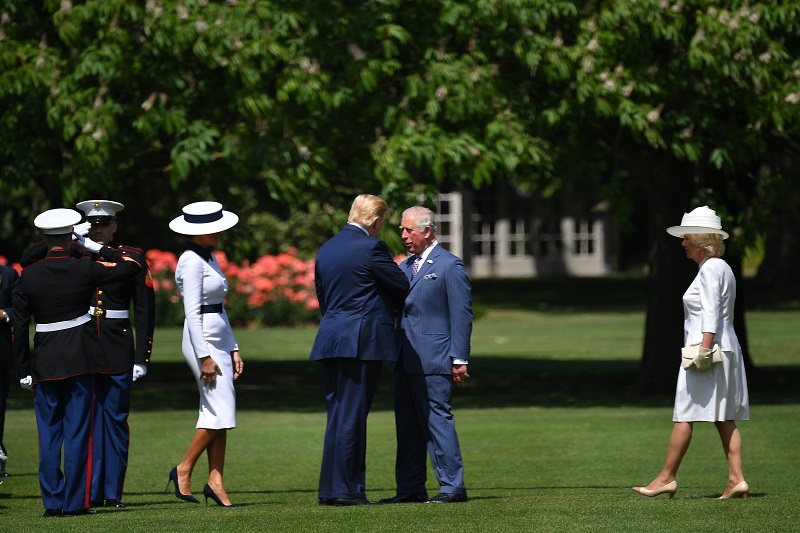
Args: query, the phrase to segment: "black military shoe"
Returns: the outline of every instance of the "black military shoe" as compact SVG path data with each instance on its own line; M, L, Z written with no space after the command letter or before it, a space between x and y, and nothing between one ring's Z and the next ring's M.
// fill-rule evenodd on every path
M124 505L120 500L114 499L106 499L105 502L105 507L115 508L120 509L125 507L125 503Z
M61 516L67 517L76 516L89 515L93 515L97 513L95 509L83 509L72 511L64 511Z

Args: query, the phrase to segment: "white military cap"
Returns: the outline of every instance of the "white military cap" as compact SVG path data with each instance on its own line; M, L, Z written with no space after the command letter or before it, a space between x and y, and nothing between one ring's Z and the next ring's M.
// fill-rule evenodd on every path
M41 230L46 235L53 235L68 234L73 232L73 226L81 221L81 215L76 210L65 208L59 208L46 211L38 215L34 220L34 225Z
M101 223L110 222L115 219L116 212L120 211L124 209L124 205L118 202L107 200L88 200L77 203L76 207L85 213L87 221L94 223Z

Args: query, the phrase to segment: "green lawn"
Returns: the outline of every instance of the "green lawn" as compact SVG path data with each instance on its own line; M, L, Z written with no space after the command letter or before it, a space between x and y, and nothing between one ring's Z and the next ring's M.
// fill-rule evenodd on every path
M644 498L630 490L631 485L646 484L660 470L671 428L671 398L636 396L633 391L643 333L644 314L626 309L574 313L492 308L474 325L472 381L455 393L454 405L464 458L470 502L451 506L418 504L353 508L318 507L316 487L325 419L318 366L306 360L315 331L311 328L236 331L247 366L239 384L238 428L230 434L226 480L232 499L245 507L229 510L186 504L163 492L169 469L179 461L193 433L196 416L196 391L180 354L180 330L158 330L151 372L135 388L131 423L132 442L124 511L100 510L96 516L43 520L36 474L36 434L30 392L14 389L6 426L6 443L12 455L7 469L13 474L0 487L0 521L3 531L175 531L356 532L631 531L798 531L800 500L794 482L798 471L800 346L799 311L753 311L747 316L753 359L761 371L751 379L751 421L740 424L745 444L744 468L752 492L749 500L718 501L728 473L716 432L711 424L699 424L678 479L680 489L674 500ZM369 419L368 496L374 500L394 494L394 431L388 372ZM204 482L202 459L192 482L198 496ZM435 479L430 472L428 489L436 493Z

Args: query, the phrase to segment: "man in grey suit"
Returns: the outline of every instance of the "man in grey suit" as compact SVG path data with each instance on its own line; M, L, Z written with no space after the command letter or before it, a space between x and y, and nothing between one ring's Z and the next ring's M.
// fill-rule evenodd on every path
M472 328L471 289L469 279L462 261L437 243L434 213L429 209L417 205L403 212L401 234L407 250L412 254L401 266L411 282L399 323L399 355L394 374L397 442L396 474L397 494L380 503L405 503L414 502L451 503L468 501L464 482L463 463L451 408L452 387L468 378L467 368L470 352L470 340ZM426 447L440 487L438 494L429 500L426 490Z

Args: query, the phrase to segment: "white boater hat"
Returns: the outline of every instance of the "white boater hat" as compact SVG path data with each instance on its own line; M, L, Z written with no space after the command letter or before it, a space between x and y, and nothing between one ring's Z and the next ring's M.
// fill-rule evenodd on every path
M201 201L186 205L183 209L183 214L170 222L169 226L172 231L185 235L206 235L224 231L236 225L238 221L238 216L231 212L222 210L222 204L212 201Z
M73 232L74 225L80 222L81 218L81 214L73 209L63 208L56 208L40 213L34 220L34 225L41 230L46 235L54 235L69 234Z
M715 211L706 206L696 208L690 212L684 214L680 226L673 226L666 229L668 233L676 237L683 238L687 234L703 234L708 233L721 235L723 239L727 239L730 235L722 229L721 221L720 217L716 215Z
M76 208L84 212L87 220L91 223L108 223L114 220L117 212L124 209L124 205L118 202L107 200L88 200L77 203Z

